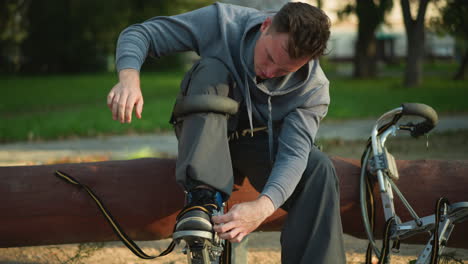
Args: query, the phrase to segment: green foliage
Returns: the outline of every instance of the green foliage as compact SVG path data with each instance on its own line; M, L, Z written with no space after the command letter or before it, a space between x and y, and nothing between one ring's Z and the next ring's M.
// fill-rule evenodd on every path
M460 58L460 65L453 79L464 79L467 73L468 63L468 27L466 26L468 23L468 1L464 0L447 0L444 5L439 5L440 16L436 17L431 20L431 28L436 32L440 34L449 34L455 37L456 41L456 56Z
M172 15L188 11L208 5L215 1L209 0L194 1L184 0L170 0L156 1L134 0L103 0L99 1L87 0L52 0L46 1L11 0L0 2L0 15L8 13L7 19L0 22L2 36L7 32L15 32L14 37L23 36L21 42L15 42L15 48L19 49L22 58L20 72L39 73L62 73L104 71L108 68L113 56L118 35L126 27L132 24L142 22L154 16ZM22 23L29 25L21 27L21 31L14 31L16 24L8 21L14 21L15 17L22 14ZM0 54L8 51L8 47L0 41ZM23 2L29 3L28 8L22 8L16 7ZM0 68L10 62L4 60L0 60Z
M341 20L345 19L348 15L356 14L359 20L364 22L367 21L376 21L379 23L383 23L385 14L391 11L393 7L393 0L381 0L377 1L369 0L363 0L349 1L343 6L343 8L337 11L337 15Z
M340 20L344 20L345 19L349 16L355 13L356 12L356 8L355 4L347 3L343 8L337 11L337 15Z
M435 30L440 33L447 33L456 37L467 40L468 38L468 27L465 25L468 25L468 1L464 0L446 0L445 5L439 6L440 16L432 18L431 23L431 28Z
M5 0L0 2L0 71L18 71L22 61L22 56L20 46L28 35L28 24L25 15L29 7L30 0Z
M465 25L468 25L468 1L464 0L449 0L445 2L445 5L439 5L438 8L440 15L432 18L430 22L432 30L441 35L448 34L454 36L457 40L457 48L461 50L466 50L468 47L468 27Z
M29 1L25 0L17 1L19 0L4 0L0 7L0 17L3 17L0 20L0 41L10 41L16 43L20 43L27 36L25 21L22 17L27 9L28 9Z

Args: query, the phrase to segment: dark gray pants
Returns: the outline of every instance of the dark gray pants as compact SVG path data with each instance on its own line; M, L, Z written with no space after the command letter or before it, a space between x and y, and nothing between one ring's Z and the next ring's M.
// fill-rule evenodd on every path
M258 133L253 137L248 136L229 141L227 125L228 116L217 113L199 113L178 118L175 127L177 136L179 140L179 152L176 167L176 180L188 190L200 184L207 184L222 192L227 198L231 193L233 185L234 174L238 177L248 177L251 183L258 191L262 190L269 176L271 169L267 134ZM282 208L288 211L288 216L282 231L281 239L282 253L282 263L346 263L345 259L340 212L338 180L332 163L328 157L314 147L309 155L307 168L293 194L285 203ZM227 69L222 62L215 59L201 59L186 75L181 86L182 94L188 96L198 94L214 94L222 96L229 96L235 85Z

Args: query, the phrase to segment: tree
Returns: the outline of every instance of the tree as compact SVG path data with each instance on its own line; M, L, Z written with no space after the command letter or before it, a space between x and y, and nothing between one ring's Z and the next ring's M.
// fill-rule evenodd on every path
M456 38L457 48L461 54L460 64L453 78L456 80L463 80L467 74L468 64L468 1L464 0L448 0L444 6L440 8L440 17L434 19L432 24L437 31L441 33L448 33Z
M75 72L103 70L111 65L117 39L120 32L127 26L134 23L138 23L155 16L172 15L190 11L213 3L215 0L164 0L158 1L136 0L50 0L46 2L26 0L5 0L0 2L0 72L52 73ZM278 8L289 0L262 0L261 5L242 0L238 1L264 8ZM157 67L177 67L180 63L173 57L162 58L162 62L152 65L153 69ZM322 0L316 0L320 6ZM147 60L150 65L151 60Z
M34 73L51 73L100 71L107 69L113 56L118 35L126 26L143 21L154 16L171 15L192 10L212 3L214 0L202 0L198 1L182 0L149 1L141 0L49 0L45 3L40 1L22 0L7 0L0 3L0 53L7 54L8 59L20 57L13 54L20 54L22 59L18 61L17 67L23 72ZM16 47L18 52L11 52L11 47ZM5 59L1 58L0 64L3 68ZM170 61L173 67L178 64Z
M317 1L316 6L321 9L322 9L323 5L323 0L317 0L316 3Z
M422 75L422 66L424 57L425 37L425 16L428 4L430 0L415 0L418 4L417 9L417 14L415 19L411 13L410 0L401 0L401 5L406 32L407 40L407 49L406 64L404 80L404 86L411 87L417 86L421 83Z
M355 4L348 4L343 10L338 13L341 18L352 13L355 13L359 21L358 26L358 30L353 63L354 65L354 72L353 74L355 78L364 78L376 76L377 51L376 46L376 39L375 34L377 27L383 23L385 18L385 14L391 10L393 6L393 0L380 0L376 1L370 0L356 0Z
M30 0L8 0L0 2L0 25L0 69L5 68L3 70L17 72L20 68L22 58L22 54L20 46L27 36L28 22L27 17L25 16L29 8Z

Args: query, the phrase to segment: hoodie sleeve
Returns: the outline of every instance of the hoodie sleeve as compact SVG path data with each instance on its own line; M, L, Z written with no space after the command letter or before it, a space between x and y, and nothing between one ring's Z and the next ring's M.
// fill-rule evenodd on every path
M299 182L306 168L309 154L314 143L315 137L319 127L319 123L327 113L330 100L328 91L329 83L327 81L309 99L302 107L298 108L287 115L283 122L282 128L278 138L278 150L276 156L275 162L268 180L261 194L268 196L272 201L276 209L280 207L291 195Z
M218 27L218 12L215 4L200 9L179 15L167 17L163 16L150 19L140 24L130 26L121 32L117 43L116 58L116 67L119 72L122 69L130 68L140 70L141 66L149 53L151 55L157 58L175 52L190 51L194 51L201 55L200 50L206 50L206 46L213 42L212 40L218 38L219 31Z

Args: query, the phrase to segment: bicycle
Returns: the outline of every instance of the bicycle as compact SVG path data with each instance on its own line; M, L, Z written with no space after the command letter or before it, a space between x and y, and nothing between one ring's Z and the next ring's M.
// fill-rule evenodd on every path
M376 255L380 263L388 263L390 258L389 244L391 239L397 249L399 245L399 241L420 233L427 232L431 233L429 240L416 261L417 264L438 263L439 257L442 253L455 225L468 219L468 202L458 202L450 205L446 198L441 198L437 201L435 214L420 218L395 183L399 178L398 169L394 158L385 147L385 143L388 137L402 131L409 131L413 137L418 137L426 134L436 126L438 119L436 111L428 105L416 103L406 103L399 107L389 111L379 117L372 129L371 135L361 160L360 189L360 202L363 221L369 244L366 256L366 263L371 263L372 251ZM373 221L372 216L375 209L373 202L372 185L376 178L379 189L386 223L384 236L381 250L377 246L373 233ZM413 219L403 223L394 209L394 191L408 211ZM399 123L401 116L416 116L424 118L424 121L416 124L411 123L403 124ZM388 123L383 123L390 119Z

